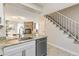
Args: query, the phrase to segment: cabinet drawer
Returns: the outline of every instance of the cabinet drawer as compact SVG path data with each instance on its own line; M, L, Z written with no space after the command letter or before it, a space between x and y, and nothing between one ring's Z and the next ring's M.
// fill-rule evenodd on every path
M5 53L4 52L4 56L22 56L22 51L11 51L13 52Z
M23 43L15 45L14 45L7 47L4 48L4 53L7 53L15 51L21 51L27 49L25 48L31 45L35 45L35 41L31 41L29 42Z

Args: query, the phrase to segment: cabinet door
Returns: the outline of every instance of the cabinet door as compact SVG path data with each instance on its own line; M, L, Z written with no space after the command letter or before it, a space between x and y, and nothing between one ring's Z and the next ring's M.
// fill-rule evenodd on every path
M35 45L32 45L27 47L25 52L27 53L24 55L29 56L35 56Z
M32 41L24 43L11 46L7 47L4 48L4 55L9 56L22 56L20 55L24 56L27 55L25 56L30 56L35 55L35 41Z
M28 44L31 44L27 46L25 51L25 55L28 56L35 56L35 41L32 41Z

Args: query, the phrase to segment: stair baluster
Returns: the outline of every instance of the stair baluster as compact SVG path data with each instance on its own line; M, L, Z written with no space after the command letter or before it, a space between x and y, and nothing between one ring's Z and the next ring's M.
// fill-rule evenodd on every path
M46 15L46 18L48 18L50 21L53 22L53 24L56 24L57 27L60 27L60 29L62 29L66 33L69 34L69 37L73 37L75 39L75 41L79 41L79 23L75 21L73 21L73 20L57 12L55 12L55 13L51 14L51 16L50 15ZM52 16L52 17L51 17Z

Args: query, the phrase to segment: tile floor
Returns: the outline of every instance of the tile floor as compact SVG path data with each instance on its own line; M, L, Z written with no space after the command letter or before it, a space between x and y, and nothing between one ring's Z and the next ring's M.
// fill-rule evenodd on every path
M47 51L49 57L50 56L74 56L70 54L69 53L57 48L52 46L48 45L48 53Z

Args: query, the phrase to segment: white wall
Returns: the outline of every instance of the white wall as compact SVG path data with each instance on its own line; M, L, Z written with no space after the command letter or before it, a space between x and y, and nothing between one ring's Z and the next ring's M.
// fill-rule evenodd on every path
M49 43L54 46L58 48L63 49L63 50L68 52L72 54L73 55L79 55L79 44L75 44L74 41L74 39L68 37L68 35L64 34L62 30L58 30L60 29L57 27L51 22L46 19L46 34L48 37L48 43ZM52 51L52 53L53 53L53 52Z
M60 11L58 11L68 17L72 18L74 20L79 22L79 4L76 5L65 9L64 9Z
M49 14L55 12L59 10L61 10L65 8L69 7L76 4L77 3L43 3L44 9L43 10L43 14Z
M6 27L4 26L6 26L4 22L5 22L4 15L4 11L3 10L4 8L2 3L0 3L0 16L2 20L2 24L4 27L0 29L0 37L5 36L6 36Z

